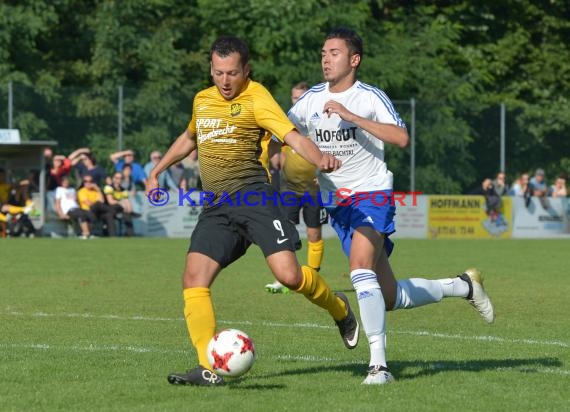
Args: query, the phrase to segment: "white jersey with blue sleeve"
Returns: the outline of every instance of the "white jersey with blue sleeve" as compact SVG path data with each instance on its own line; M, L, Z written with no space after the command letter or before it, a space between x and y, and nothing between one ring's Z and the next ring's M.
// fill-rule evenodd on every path
M317 145L322 152L330 154L343 162L341 168L334 172L317 174L322 192L335 192L339 189L343 189L343 195L359 191L369 191L390 190L393 186L393 176L384 161L384 142L349 122L344 121L335 113L329 117L323 110L325 103L330 100L336 101L358 116L379 122L405 127L404 123L386 94L378 88L356 81L352 87L341 93L330 93L328 83L321 83L308 90L289 111L288 116L302 134L308 135Z

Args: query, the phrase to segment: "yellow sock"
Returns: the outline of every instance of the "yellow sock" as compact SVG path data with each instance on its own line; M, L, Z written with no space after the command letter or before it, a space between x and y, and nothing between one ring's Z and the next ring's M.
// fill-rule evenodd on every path
M199 364L204 367L211 368L207 358L207 345L215 333L216 327L215 317L209 288L201 287L189 288L183 290L184 304L184 314L189 334L193 345L197 352Z
M324 240L322 239L316 242L308 242L308 266L316 270L320 270L324 252Z
M348 312L346 306L342 300L332 293L331 289L317 271L307 266L302 266L303 280L300 287L295 291L302 294L308 299L308 300L322 308L326 309L331 315L336 322L346 317Z

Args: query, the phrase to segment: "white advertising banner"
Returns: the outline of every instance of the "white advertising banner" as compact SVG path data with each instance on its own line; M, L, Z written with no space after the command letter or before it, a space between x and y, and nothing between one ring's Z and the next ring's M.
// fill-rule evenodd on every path
M182 205L179 205L179 192L169 192L170 197L166 204L159 206L151 204L146 196L141 192L137 193L135 199L135 203L140 205L139 209L135 206L135 210L141 210L142 218L135 222L135 234L142 236L166 237L181 238L189 238L197 223L198 217L202 210L202 206L191 206L186 199L181 200ZM322 226L322 238L331 238L336 237L336 233L330 225L326 224ZM297 227L301 238L306 238L306 227L301 214L300 218L301 222ZM200 203L199 194L193 192L190 197L198 204Z
M520 197L512 197L513 217L513 238L544 238L570 235L570 207L568 198L552 198L548 197L538 198L535 197L527 199Z
M506 210L504 212L509 229L499 237L525 238L541 238L570 237L570 203L568 198L533 198L511 197L503 201ZM162 205L152 204L143 192L138 192L131 200L135 211L142 215L134 221L135 236L189 238L197 223L201 208L198 193L193 193L190 197L196 205L192 205L187 197L179 198L179 192L170 192L169 200ZM467 200L474 196L442 196L416 195L406 197L402 203L396 205L396 232L393 236L401 238L434 238L430 221L430 208L433 208L433 202L443 197ZM57 218L53 209L53 193L48 193L46 213L46 222L43 228L44 234L55 236L65 236L70 234L69 227ZM452 229L448 221L455 221L461 208L448 207L436 215L438 222L443 221ZM336 232L326 223L323 227L323 238L336 238ZM301 224L297 226L301 237L306 238L306 227L301 218ZM457 238L462 236L461 225L456 232ZM470 237L493 237L491 236L476 236L475 229ZM37 216L32 216L32 220L37 224ZM451 237L448 233L437 237ZM453 205L449 201L446 206Z
M396 233L392 236L404 238L426 238L428 231L428 212L427 214L429 195L416 195L415 197L407 196L404 200L403 204L396 204L396 211L395 219L396 227Z
M159 237L185 238L189 238L196 225L199 215L202 210L202 206L193 206L186 202L182 202L183 204L179 205L178 192L171 191L169 199L164 205L152 205L143 192L136 193L137 203L142 207L142 221L139 227L135 228L137 235Z

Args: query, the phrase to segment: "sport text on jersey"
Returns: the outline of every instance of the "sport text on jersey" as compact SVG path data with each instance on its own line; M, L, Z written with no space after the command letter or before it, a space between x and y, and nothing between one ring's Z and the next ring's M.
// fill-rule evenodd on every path
M236 139L232 138L223 138L222 136L228 135L232 133L236 130L236 126L226 122L222 127L224 120L217 118L198 118L196 121L196 131L198 142L202 143L208 140L212 140L213 142L228 143L236 143ZM216 138L221 136L222 138Z

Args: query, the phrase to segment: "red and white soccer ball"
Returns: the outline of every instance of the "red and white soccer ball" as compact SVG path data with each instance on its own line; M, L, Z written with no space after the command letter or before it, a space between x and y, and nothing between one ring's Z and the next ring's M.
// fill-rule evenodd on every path
M207 352L208 360L216 373L223 376L236 377L243 375L252 367L255 359L255 351L253 342L249 336L242 331L235 329L225 329L216 334L210 341L207 348Z

